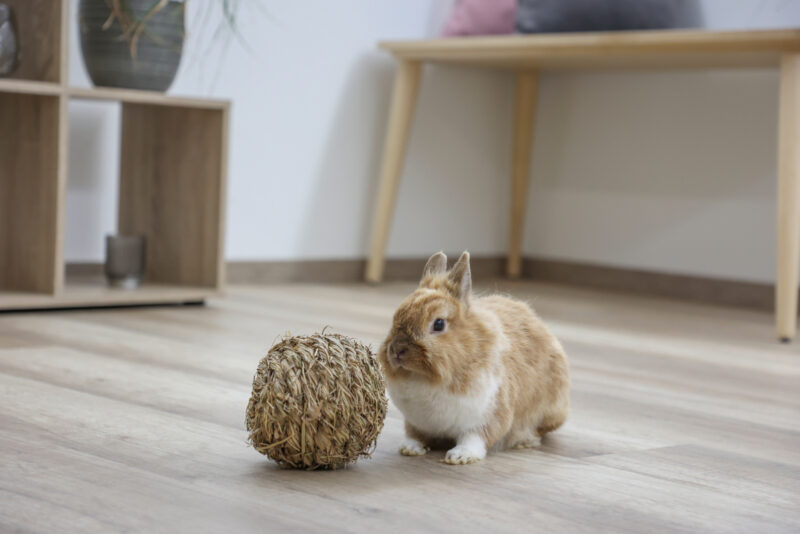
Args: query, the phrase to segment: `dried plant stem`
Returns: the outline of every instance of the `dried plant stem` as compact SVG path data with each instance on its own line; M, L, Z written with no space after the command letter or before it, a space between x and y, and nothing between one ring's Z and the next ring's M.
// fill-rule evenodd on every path
M110 10L110 15L103 25L103 30L108 30L113 24L116 19L121 29L121 38L127 40L131 55L134 60L137 59L139 39L146 30L147 23L168 5L171 0L154 0L153 4L141 19L137 20L133 15L125 0L105 0L106 4ZM182 9L185 9L185 4L182 4Z

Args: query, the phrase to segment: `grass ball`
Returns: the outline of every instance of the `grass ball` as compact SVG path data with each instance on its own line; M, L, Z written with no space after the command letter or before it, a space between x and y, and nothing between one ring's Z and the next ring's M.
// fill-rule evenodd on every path
M253 381L253 389L246 412L246 423L250 444L258 451L284 467L311 469L336 469L355 461L362 456L370 456L383 425L387 409L385 382L377 360L369 347L352 338L340 335L323 333L310 336L287 337L273 346L260 362Z

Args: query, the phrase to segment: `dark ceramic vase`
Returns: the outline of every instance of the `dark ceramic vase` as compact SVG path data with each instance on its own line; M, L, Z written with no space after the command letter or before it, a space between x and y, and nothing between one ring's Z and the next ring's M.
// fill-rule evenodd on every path
M0 77L7 76L13 72L17 64L18 52L18 46L16 32L11 9L7 4L0 3Z
M79 8L79 24L83 59L90 77L96 86L115 87L157 91L164 92L171 86L181 61L184 38L184 16L183 3L171 1L160 11L147 21L145 29L139 37L134 59L127 39L123 36L121 26L116 19L104 30L103 25L109 20L111 13L107 0L81 0ZM123 6L135 20L142 20L158 0L124 0Z

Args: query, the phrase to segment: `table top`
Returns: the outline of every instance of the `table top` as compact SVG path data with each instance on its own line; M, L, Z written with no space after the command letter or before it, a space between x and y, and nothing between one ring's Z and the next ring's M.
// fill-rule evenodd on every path
M665 30L573 33L451 38L425 40L380 42L379 46L395 55L398 59L461 64L501 68L531 68L553 70L570 69L613 68L757 67L777 65L782 55L800 53L800 28L775 30L721 31L695 30Z

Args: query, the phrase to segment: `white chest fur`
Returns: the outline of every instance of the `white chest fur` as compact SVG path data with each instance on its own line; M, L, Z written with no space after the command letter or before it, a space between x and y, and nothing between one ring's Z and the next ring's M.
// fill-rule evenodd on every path
M483 426L492 413L500 381L496 376L487 373L473 384L472 389L466 394L453 394L443 387L430 384L422 380L389 381L388 388L392 400L412 425L433 437L457 438L462 435Z

